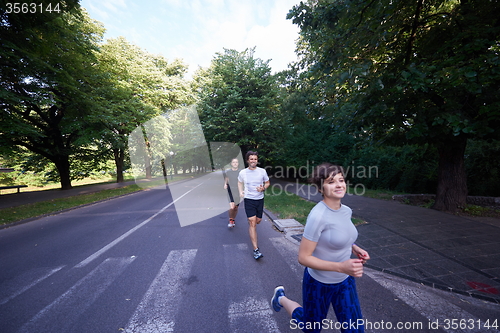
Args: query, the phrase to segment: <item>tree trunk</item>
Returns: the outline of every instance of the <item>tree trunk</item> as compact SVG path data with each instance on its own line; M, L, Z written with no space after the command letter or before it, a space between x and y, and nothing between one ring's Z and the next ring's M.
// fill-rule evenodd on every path
M117 181L117 183L125 182L124 181L123 171L124 167L124 153L123 149L113 149L114 158L116 167Z
M152 171L151 160L148 152L144 157L145 163L146 180L147 179L152 179Z
M61 185L61 189L63 190L67 190L72 189L70 172L70 168L69 157L67 156L60 156L57 161L53 161L57 168L59 173Z
M464 136L460 136L452 137L436 145L439 153L438 182L436 200L432 208L441 211L456 213L466 207L467 189L466 175L464 161L464 156L467 140Z

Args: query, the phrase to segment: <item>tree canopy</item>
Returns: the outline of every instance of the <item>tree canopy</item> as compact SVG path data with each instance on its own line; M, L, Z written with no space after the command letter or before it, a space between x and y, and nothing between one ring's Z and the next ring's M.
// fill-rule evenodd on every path
M111 39L101 46L98 56L100 70L109 77L108 82L98 87L95 91L95 95L100 95L105 105L104 112L100 115L103 131L96 144L100 145L104 151L111 151L116 165L118 182L123 181L123 173L127 151L128 136L136 127L157 116L180 105L192 102L192 95L187 82L182 77L188 69L179 59L170 63L162 56L150 54L120 37L116 39Z
M200 119L207 141L232 142L238 144L244 151L254 149L271 152L276 145L275 135L280 126L279 113L278 86L267 61L254 57L254 49L250 49L240 52L226 48L223 53L217 53L213 59L209 68L199 70L194 78L199 99L198 104Z
M435 208L450 211L465 207L467 190L464 162L464 151L469 138L499 138L495 130L500 125L500 66L499 49L500 23L498 15L500 5L498 1L481 0L415 1L317 1L301 2L290 11L288 17L301 28L301 39L298 50L302 56L302 65L312 80L322 86L325 104L335 107L336 116L342 119L346 129L361 131L379 142L431 144L437 148L439 155L438 187Z
M96 61L97 44L102 38L103 28L94 22L75 5L73 1L63 2L62 13L54 17L37 16L38 21L24 20L17 14L2 12L0 62L0 146L4 150L11 150L17 147L23 147L53 162L58 169L63 189L71 188L70 173L70 156L75 153L75 149L91 140L87 131L94 119L93 114L100 109L94 98L92 87L100 75L96 69Z
M98 168L112 156L116 165L118 181L122 181L126 162L128 135L137 126L156 116L193 100L189 85L182 77L188 69L179 59L170 63L162 56L150 54L129 43L123 38L112 39L103 44L104 27L91 19L86 12L79 7L77 0L59 3L60 12L55 15L35 15L36 19L26 21L12 13L1 12L0 87L0 148L4 154L13 155L17 150L25 160L25 169L41 170L40 166L49 161L55 165L63 189L71 189L71 180ZM28 150L35 154L36 158L26 158L24 154Z

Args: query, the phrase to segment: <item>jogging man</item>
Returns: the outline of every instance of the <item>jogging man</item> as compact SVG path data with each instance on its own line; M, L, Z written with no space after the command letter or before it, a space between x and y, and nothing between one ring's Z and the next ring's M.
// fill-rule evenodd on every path
M251 242L253 246L253 255L256 260L263 256L258 247L256 226L261 222L263 214L264 202L264 191L271 185L267 173L263 168L257 167L258 161L258 153L254 151L250 151L246 153L245 158L248 164L248 167L240 172L238 178L238 188L240 193L240 197L244 198L244 205L249 224L249 234Z

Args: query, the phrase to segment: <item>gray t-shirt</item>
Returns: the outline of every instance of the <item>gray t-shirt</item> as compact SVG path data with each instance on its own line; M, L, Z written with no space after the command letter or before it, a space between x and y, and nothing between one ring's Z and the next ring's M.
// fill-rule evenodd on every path
M358 236L357 230L351 220L352 211L349 207L342 204L340 210L333 210L322 201L312 209L308 216L303 236L309 240L318 243L312 255L320 259L335 262L342 262L350 259L352 251L352 245L356 240ZM333 271L325 271L308 268L310 275L319 282L330 284L339 283L346 279L349 275Z
M238 177L238 181L244 183L244 198L258 200L264 198L264 192L257 191L257 186L262 185L269 180L269 178L265 169L259 167L255 167L257 168L253 170L247 169L249 168L244 169L240 172Z

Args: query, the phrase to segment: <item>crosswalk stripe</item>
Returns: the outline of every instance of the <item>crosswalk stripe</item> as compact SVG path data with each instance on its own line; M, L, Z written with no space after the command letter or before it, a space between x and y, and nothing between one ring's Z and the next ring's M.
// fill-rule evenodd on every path
M232 332L246 332L249 326L248 322L252 323L252 328L256 328L255 332L280 332L276 322L273 317L273 312L270 308L269 304L269 300L261 298L260 300L253 297L247 297L241 302L235 302L231 303L228 309L228 314Z
M298 246L290 241L283 237L275 237L270 239L274 246L282 256L285 261L294 272L301 281L304 273L304 266L298 262Z
M125 258L108 258L91 272L80 280L66 292L42 310L36 315L19 330L19 333L30 333L35 332L39 333L46 332L56 332L60 333L69 331L70 327L75 321L107 288L125 269L135 258L127 257ZM60 320L54 320L54 315L62 319ZM53 327L58 324L60 327Z
M168 256L130 320L124 331L129 333L133 332L140 333L173 332L175 325L175 318L177 314L178 305L181 301L183 290L183 283L189 276L197 252L196 248L187 250L175 250L170 252Z
M273 316L273 311L270 306L270 299L258 295L266 295L260 283L260 279L255 270L248 267L248 269L240 273L243 277L239 284L243 286L238 290L247 295L244 296L240 295L239 299L243 300L231 302L228 308L228 314L230 325L231 332L246 332L250 326L256 332L271 332L280 333L278 325ZM251 260L251 251L246 243L236 244L224 245L224 255L226 264L227 280L234 281L234 263Z
M4 282L0 285L0 305L5 304L19 295L23 293L52 275L64 267L65 266L61 266L54 268L44 268L31 270L19 276L12 280Z
M439 328L446 332L454 333L471 332L470 328L466 328L471 323L476 323L480 320L473 315L457 306L449 303L424 290L428 287L418 289L413 286L411 287L403 283L398 282L396 278L387 276L380 272L373 270L365 270L365 274L374 280L379 284L390 291L399 298L429 320L429 323L422 323L424 329L429 329L431 325L439 323ZM461 320L464 328L452 325L453 318Z
M261 274L254 268L251 247L246 243L223 245L226 275L228 283L226 291L230 297L227 306L227 316L230 332L242 332L250 330L257 332L280 332L274 313L271 307L269 290L264 290ZM190 276L198 250L193 249L171 251L131 317L124 331L128 333L141 333L174 332L179 305L184 301L185 282ZM124 271L137 257L108 258L22 326L18 333L70 332L79 318ZM420 288L408 281L366 268L364 273L428 320L408 329L435 330L457 333L471 332L469 324L482 322L479 318L458 306L450 303L424 286ZM33 269L11 280L0 283L0 305L7 303L16 297L39 284L66 266ZM303 266L297 262L297 246L283 237L273 237L270 241L300 281L303 273ZM371 313L369 308L365 310L365 324L378 325L379 313ZM467 321L456 326L450 321L452 317ZM328 319L336 321L333 311L330 309ZM376 331L375 328L366 327L367 332ZM301 288L299 284L290 288ZM489 332L500 332L492 328Z

